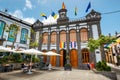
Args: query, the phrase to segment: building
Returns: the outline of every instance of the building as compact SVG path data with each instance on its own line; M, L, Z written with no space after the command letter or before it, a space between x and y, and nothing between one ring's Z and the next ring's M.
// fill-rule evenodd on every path
M109 43L107 50L105 47L106 60L109 64L110 63L117 65L120 65L120 34L115 34L117 35L113 37L116 37L116 41L111 43L110 45Z
M79 20L70 21L68 16L67 15L67 9L66 9L64 4L63 4L61 9L58 11L59 15L59 18L57 19L57 23L55 24L44 25L43 23L38 20L32 25L32 27L36 32L36 36L34 35L32 35L32 38L35 39L36 37L37 41L38 39L39 45L38 49L44 52L51 51L58 53L62 55L61 57L57 57L53 56L49 58L49 57L44 56L43 58L45 62L50 60L50 62L52 65L53 66L58 66L63 67L66 63L67 61L66 56L69 56L70 58L70 62L72 66L72 67L77 68L85 68L86 63L91 62L95 62L101 61L101 53L99 49L96 49L95 53L91 53L87 45L89 38L91 38L98 39L101 33L101 29L100 25L101 15L100 13L93 10L83 18ZM38 36L42 36L42 38L40 40Z
M0 46L11 47L11 48L15 48L18 49L16 48L28 49L29 47L29 43L31 42L27 39L26 39L25 35L28 35L30 38L31 33L30 29L32 24L31 24L20 19L8 14L9 13L0 11ZM12 27L10 30L11 25ZM14 33L16 33L17 31L17 34ZM17 30L18 28L18 31ZM8 30L10 31L7 31Z

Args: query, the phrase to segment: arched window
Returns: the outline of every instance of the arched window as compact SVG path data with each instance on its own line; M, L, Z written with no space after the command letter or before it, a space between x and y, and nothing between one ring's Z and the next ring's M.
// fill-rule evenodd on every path
M84 28L80 30L80 36L81 42L84 42L88 41L88 33L86 28Z
M27 40L26 35L28 35L28 30L24 28L22 28L21 33L20 43L25 44L27 43Z
M48 33L46 31L44 34L43 32L43 37L42 42L43 44L47 44L48 42Z
M60 42L66 42L66 31L61 31L60 34Z
M76 30L70 30L70 42L72 42L76 41Z
M60 34L60 48L65 48L66 46L66 31L61 31Z
M3 36L4 29L5 25L5 22L4 21L0 21L0 40Z
M56 32L52 32L51 35L51 43L54 44L56 43L56 38L57 36Z

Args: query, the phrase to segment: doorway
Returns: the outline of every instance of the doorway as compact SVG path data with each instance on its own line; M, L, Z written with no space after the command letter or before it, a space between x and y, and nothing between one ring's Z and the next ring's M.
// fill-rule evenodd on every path
M78 54L76 49L72 49L70 52L70 62L72 66L72 67L77 68L78 66Z
M61 56L60 57L60 67L64 67L64 66L66 63L66 50L62 49L61 51L60 49L60 55L63 55Z

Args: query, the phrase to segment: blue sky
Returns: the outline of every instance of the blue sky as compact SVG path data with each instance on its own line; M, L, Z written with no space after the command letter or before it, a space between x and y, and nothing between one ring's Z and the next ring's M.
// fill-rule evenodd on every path
M103 13L114 11L120 10L120 0L0 0L0 10L3 11L5 10L3 9L8 9L8 13L13 15L26 21L28 21L32 23L38 19L39 19L39 20L44 22L45 20L44 18L40 16L40 13L45 13L48 18L47 22L51 22L49 18L50 18L50 14L52 13L53 10L56 13L58 13L58 10L61 9L62 2L64 2L66 6L67 11L68 10L67 14L70 19L71 20L75 19L79 19L89 13L91 9L93 9L101 13ZM112 14L110 14L102 15L104 14L100 15L102 16L101 23L102 34L107 35L109 34L107 33L112 33L110 34L114 35L115 31L120 32L120 12ZM85 11L89 2L91 2L91 8L87 14ZM77 16L74 15L74 10L77 5L78 11ZM53 21L55 21L54 19Z

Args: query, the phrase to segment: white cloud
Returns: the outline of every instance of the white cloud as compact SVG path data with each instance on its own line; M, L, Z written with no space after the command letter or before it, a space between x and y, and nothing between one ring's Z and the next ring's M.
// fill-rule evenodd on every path
M57 23L57 18L59 17L58 15L56 19L55 19L50 15L46 20L45 17L42 21L44 25L48 24L52 24Z
M28 9L32 9L33 7L33 6L30 0L25 0L25 5L23 9L23 11L26 11Z
M23 17L23 14L21 10L17 10L14 12L9 14L11 14L12 15L25 21L33 24L35 22L35 18L31 17L26 17L28 18Z
M11 13L12 15L21 19L23 18L23 14L22 14L21 10L17 10L13 13Z
M30 19L29 17L27 18L22 19L25 20L25 21L33 24L35 22L35 18L31 17Z
M33 6L32 5L30 1L31 0L26 0L26 2L25 6L30 9L32 9Z

